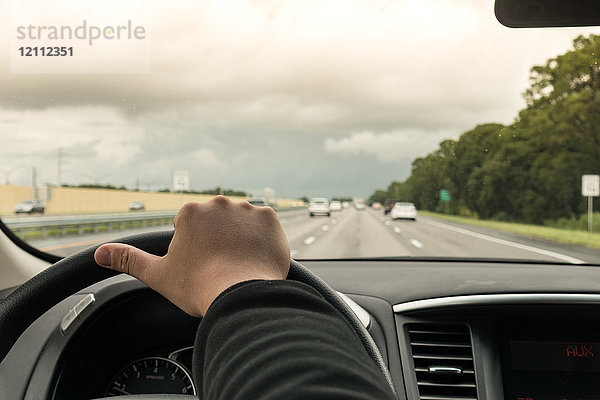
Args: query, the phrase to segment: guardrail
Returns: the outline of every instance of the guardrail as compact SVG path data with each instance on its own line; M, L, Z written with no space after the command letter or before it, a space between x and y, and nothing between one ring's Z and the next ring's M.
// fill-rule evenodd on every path
M18 236L22 239L30 239L51 236L64 236L72 234L96 233L100 232L166 225L171 224L178 211L164 211L162 212L140 212L105 214L98 215L94 214L86 215L58 216L39 216L2 218L2 222ZM305 209L301 207L277 209L278 213L287 211Z
M101 231L109 231L152 226L157 226L171 224L178 211L166 211L164 212L123 213L96 215L58 216L38 217L4 218L2 222L18 236L22 238L27 238L28 236L39 237L45 237L51 235L65 236L69 234L82 234L90 232L97 233Z

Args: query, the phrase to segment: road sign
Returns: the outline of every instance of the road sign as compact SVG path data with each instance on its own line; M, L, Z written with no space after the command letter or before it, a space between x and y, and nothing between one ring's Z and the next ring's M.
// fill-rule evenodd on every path
M188 171L184 170L176 170L173 174L173 190L176 191L184 191L189 190L189 175Z
M600 196L600 175L582 175L582 196L592 197L596 197Z
M592 233L593 213L593 197L597 197L600 196L600 175L582 175L582 196L588 196L588 231Z
M443 201L451 201L451 196L449 192L450 191L444 190L446 189L441 189L440 192L440 199Z

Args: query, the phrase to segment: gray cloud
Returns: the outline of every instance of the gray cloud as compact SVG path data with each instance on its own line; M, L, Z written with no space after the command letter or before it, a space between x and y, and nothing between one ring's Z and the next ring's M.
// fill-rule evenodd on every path
M461 0L454 2L408 0L403 2L357 0L316 2L248 1L223 2L182 0L174 4L157 1L147 3L153 17L149 27L152 49L151 74L63 74L9 74L7 59L2 60L5 72L0 72L0 168L9 168L16 163L39 164L40 176L50 182L56 178L55 148L65 147L65 175L74 183L108 175L111 183L133 186L137 179L154 188L168 186L170 169L189 169L192 184L198 188L220 185L259 191L267 185L292 195L335 194L366 195L377 186L385 186L390 180L406 178L412 159L434 149L440 139L453 138L478 123L491 121L509 123L524 104L520 96L528 84L529 68L568 49L575 35L599 29L511 30L500 26L494 19L492 2ZM6 21L6 3L0 4L0 25ZM7 34L0 41L0 50L8 54ZM14 178L25 183L30 175L23 170Z

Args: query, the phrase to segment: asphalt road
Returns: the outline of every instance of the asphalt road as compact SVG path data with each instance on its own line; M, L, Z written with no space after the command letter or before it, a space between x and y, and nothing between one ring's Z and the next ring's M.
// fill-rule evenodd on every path
M409 257L445 257L504 258L576 263L589 263L600 264L600 250L529 238L518 235L422 217L418 217L417 221L393 221L380 211L368 209L363 211L358 211L351 208L333 213L331 217L309 217L307 210L296 210L279 213L280 220L288 237L292 256L297 259L328 258L353 258L390 256ZM46 251L63 256L70 254L90 246L134 233L160 229L172 229L167 226L115 232L45 239L31 243Z

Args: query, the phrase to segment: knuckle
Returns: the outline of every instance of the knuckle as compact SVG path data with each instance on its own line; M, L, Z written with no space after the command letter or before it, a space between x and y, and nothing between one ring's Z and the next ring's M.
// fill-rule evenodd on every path
M264 217L268 218L277 219L277 215L274 209L270 207L265 206L259 208L260 212L262 213Z
M189 202L185 204L180 208L178 215L184 215L192 213L196 210L199 205L198 203L194 202Z
M218 204L219 205L226 205L230 203L230 200L226 197L222 195L217 195L212 199L214 203Z
M186 220L198 210L199 204L194 202L189 202L185 204L180 208L180 209L174 220L174 226L176 227L184 221Z
M137 258L134 252L130 249L124 249L118 257L118 263L120 271L129 275L134 275L137 271Z
M220 194L213 197L212 201L217 204L221 205L225 205L230 203L231 201L226 197Z

